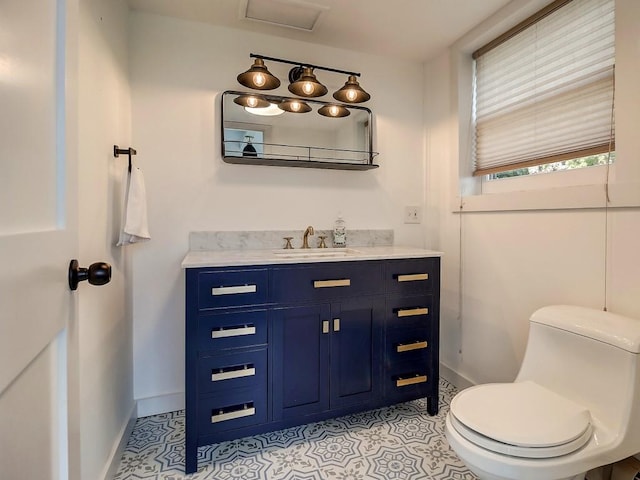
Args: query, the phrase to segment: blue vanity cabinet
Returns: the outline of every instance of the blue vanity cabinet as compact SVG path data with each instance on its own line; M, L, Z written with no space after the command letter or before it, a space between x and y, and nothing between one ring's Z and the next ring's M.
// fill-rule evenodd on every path
M438 411L438 362L440 257L338 261L239 267L195 267L186 269L186 473L197 471L197 447L425 397L430 415Z
M273 402L274 420L302 419L306 416L353 407L363 410L377 406L380 398L381 386L380 370L384 303L381 297L365 296L312 306L290 306L272 310L273 340Z
M231 432L254 427L269 422L268 371L268 269L263 267L249 268L195 268L186 270L186 385L185 392L186 410L185 417L186 439L185 453L186 461L185 469L188 474L197 470L197 447L219 441Z
M439 309L440 287L440 257L387 261L385 275L386 292L384 356L383 379L385 400L389 404L426 397L428 414L435 415L438 411L439 353Z

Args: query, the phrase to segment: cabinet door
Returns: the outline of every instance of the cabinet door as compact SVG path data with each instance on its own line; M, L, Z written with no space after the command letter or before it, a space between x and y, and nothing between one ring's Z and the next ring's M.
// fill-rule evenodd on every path
M303 306L272 310L273 342L273 415L276 420L291 418L327 410L329 406L329 360L328 353L330 305Z
M330 382L331 409L358 404L366 405L377 400L380 395L381 340L382 336L383 300L375 297L362 297L332 304L330 348L331 365Z

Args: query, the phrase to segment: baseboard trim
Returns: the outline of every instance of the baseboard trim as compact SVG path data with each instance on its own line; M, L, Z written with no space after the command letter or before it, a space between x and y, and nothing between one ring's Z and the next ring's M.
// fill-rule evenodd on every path
M137 409L136 403L134 402L128 419L121 429L118 441L115 442L111 453L110 459L105 467L104 474L100 477L104 480L112 480L117 473L120 465L122 456L126 448L129 439L133 430L137 417L136 413Z
M446 365L440 362L440 373L441 377L447 381L455 386L458 390L462 390L470 387L476 384L470 380L466 377L458 373L454 370Z
M185 409L185 401L184 392L176 392L178 393L167 394L137 399L137 417L143 417Z

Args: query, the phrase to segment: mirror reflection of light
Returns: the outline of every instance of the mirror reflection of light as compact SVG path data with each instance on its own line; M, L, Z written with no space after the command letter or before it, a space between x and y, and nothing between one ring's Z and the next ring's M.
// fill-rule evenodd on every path
M274 116L283 114L285 110L281 110L276 104L272 103L266 108L261 108L243 107L247 112L255 115L266 116Z
M337 106L333 105L331 105L329 109L329 113L333 116L337 116L339 113L339 109Z
M290 106L291 110L295 112L299 112L301 108L301 106L300 102L294 101L290 103Z

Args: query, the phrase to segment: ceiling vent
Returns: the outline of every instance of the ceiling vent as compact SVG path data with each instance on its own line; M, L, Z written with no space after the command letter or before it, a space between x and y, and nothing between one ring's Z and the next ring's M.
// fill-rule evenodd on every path
M321 17L330 7L294 0L247 0L241 11L242 18L274 25L312 32L317 25Z

